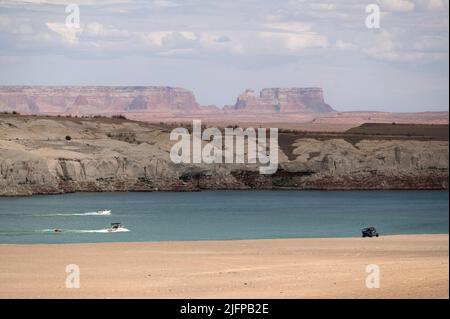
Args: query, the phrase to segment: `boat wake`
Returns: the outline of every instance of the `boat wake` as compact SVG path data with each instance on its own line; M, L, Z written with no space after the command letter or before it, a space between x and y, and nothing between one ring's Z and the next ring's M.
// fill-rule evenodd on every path
M74 213L59 213L53 214L39 215L42 216L110 216L111 214L111 210L101 210L103 211L92 212Z
M33 235L35 232L27 230L0 230L0 236L22 236Z
M123 227L121 228L113 231L112 232L110 228L91 230L83 230L63 229L58 229L58 231L55 230L57 229L45 229L41 230L41 232L48 233L56 233L54 234L63 233L108 233L125 232L129 232L130 230L126 228Z

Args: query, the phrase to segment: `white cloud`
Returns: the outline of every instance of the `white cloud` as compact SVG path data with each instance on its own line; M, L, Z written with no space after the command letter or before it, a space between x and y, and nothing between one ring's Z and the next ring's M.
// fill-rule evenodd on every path
M288 21L284 22L273 22L269 24L263 29L267 28L270 31L262 31L257 33L257 37L252 40L256 42L261 41L257 44L263 52L269 53L269 52L273 53L277 52L278 54L284 50L288 53L299 53L309 48L324 48L328 46L328 40L326 36L313 31L311 24L298 21Z
M195 34L191 32L170 32L164 36L161 40L164 47L168 50L184 50L191 49L197 45L197 38Z
M366 55L374 59L392 62L419 62L424 61L428 62L448 59L448 39L446 43L445 40L439 37L430 37L424 36L412 45L401 42L397 40L398 35L395 35L383 29L374 39L372 46L364 48L361 51Z
M416 0L419 7L423 9L432 11L437 10L435 11L444 10L448 10L449 4L449 0Z
M47 32L38 32L34 37L35 40L40 43L44 42L48 42L52 40L52 36Z
M82 31L82 36L87 36L93 38L103 38L107 39L126 38L130 36L130 32L126 30L120 30L112 26L105 26L99 23L95 22L91 22L86 24Z
M449 41L448 37L438 36L433 36L428 35L420 37L418 40L417 39L414 43L413 47L418 50L425 51L448 51L449 47Z
M14 9L11 17L0 15L0 35L8 33L14 50L24 52L49 50L49 45L60 54L77 54L101 56L143 55L154 56L165 55L215 60L220 63L228 62L236 57L259 61L269 56L277 56L269 61L273 64L282 64L296 57L313 54L319 56L333 50L333 54L344 55L349 54L394 62L413 57L419 61L448 52L448 15L439 7L448 6L448 0L378 0L385 12L380 32L364 28L364 5L358 0L348 0L340 2L325 0L294 0L276 6L272 3L261 1L257 8L247 3L213 1L207 2L158 0L154 1L108 0L82 0L77 3L93 7L82 8L81 29L70 29L63 25L65 12L58 19L54 8L43 8L31 18L27 10ZM33 3L59 4L67 1L29 0ZM13 2L25 5L25 1L0 1L0 5ZM38 40L31 41L32 36L49 42L41 45ZM182 10L170 8L183 6ZM153 10L157 8L168 8L167 10ZM95 4L103 5L100 10ZM117 10L127 12L119 14Z
M394 11L406 12L413 11L415 8L415 3L411 1L407 0L378 0L383 10Z
M25 35L28 34L32 34L33 32L33 28L28 24L20 24L17 28L13 30L13 33Z
M63 5L65 6L72 3L76 3L78 5L105 5L118 4L129 3L133 0L0 0L0 4L15 5L21 6L34 5Z
M0 15L0 30L5 30L9 27L11 22L11 18L7 17L9 16Z
M395 52L398 48L399 44L394 42L392 34L384 29L382 29L380 33L375 36L370 47L366 47L362 49L362 52L368 56L375 59L388 59L390 60L395 59L399 55Z
M80 33L81 35L82 29L80 28L68 27L63 23L48 22L46 24L49 29L54 32L61 36L65 43L74 44L78 41L78 37Z
M336 48L340 50L357 50L358 48L359 47L355 44L350 42L348 42L341 40L338 39L335 44Z
M181 5L172 1L166 0L155 0L151 2L151 6L157 8L176 7Z
M143 40L145 44L161 47L163 46L163 38L169 34L171 33L167 31L161 31L157 32L139 33L135 34L135 36L139 39Z
M274 48L277 51L281 51L286 50L291 53L294 52L300 52L308 48L324 48L328 46L328 41L326 37L316 33L312 32L295 33L269 32L260 32L259 34L260 38L267 42L266 49L272 51Z
M272 29L275 31L280 30L286 32L299 33L312 30L311 29L311 25L303 22L295 21L291 21L289 22L285 22L271 23L266 26L270 29Z
M336 4L330 3L311 3L309 6L310 8L314 10L318 10L329 11L334 10L337 8Z

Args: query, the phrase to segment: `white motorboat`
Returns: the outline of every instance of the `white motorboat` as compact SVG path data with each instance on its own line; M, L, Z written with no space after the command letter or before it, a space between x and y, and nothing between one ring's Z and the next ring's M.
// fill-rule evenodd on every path
M121 223L111 223L111 227L108 230L108 232L114 232L129 231L129 230L123 227Z
M100 210L102 211L98 211L97 214L100 215L111 215L111 210Z

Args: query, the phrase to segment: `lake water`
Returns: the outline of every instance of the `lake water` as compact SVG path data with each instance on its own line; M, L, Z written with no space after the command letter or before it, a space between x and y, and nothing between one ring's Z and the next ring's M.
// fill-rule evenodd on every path
M449 198L448 191L206 191L187 193L164 192L142 193L85 193L17 198L0 198L0 243L62 243L183 240L215 240L310 237L349 237L360 236L360 229L367 226L375 226L381 235L396 234L416 234L449 233ZM106 230L114 222L121 222L129 231L111 233ZM96 215L96 212L105 209L111 210L111 216ZM54 233L55 228L61 229L61 233Z

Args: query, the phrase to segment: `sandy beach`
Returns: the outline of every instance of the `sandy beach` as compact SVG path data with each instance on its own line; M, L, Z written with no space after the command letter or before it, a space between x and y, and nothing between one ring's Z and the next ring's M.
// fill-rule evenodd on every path
M449 298L449 235L401 235L369 239L354 238L306 239L283 239L226 241L115 243L34 245L22 244L18 245L0 244L0 298L7 298ZM80 269L80 289L68 289L65 285L67 264L77 264ZM380 270L380 288L367 289L366 284L366 268L367 264L377 264Z

